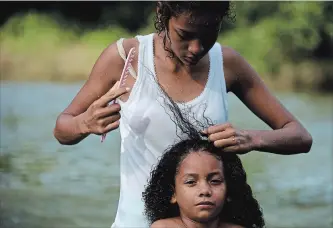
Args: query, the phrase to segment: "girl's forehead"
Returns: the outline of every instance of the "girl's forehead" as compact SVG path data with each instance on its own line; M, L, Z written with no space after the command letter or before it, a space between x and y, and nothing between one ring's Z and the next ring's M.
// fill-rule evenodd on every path
M208 152L204 151L200 151L196 152L192 152L187 155L180 164L179 171L179 173L188 172L189 170L194 171L206 171L220 169L223 171L223 165L222 161L216 158L215 156Z

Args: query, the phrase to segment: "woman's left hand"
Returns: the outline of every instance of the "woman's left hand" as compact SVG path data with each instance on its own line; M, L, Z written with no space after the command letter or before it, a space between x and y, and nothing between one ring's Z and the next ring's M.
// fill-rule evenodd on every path
M208 128L203 131L204 134L207 135L209 141L213 142L216 147L221 148L225 152L233 152L239 154L244 154L249 152L254 149L254 141L252 136L249 131L235 129L230 123L224 123L226 124L215 125Z

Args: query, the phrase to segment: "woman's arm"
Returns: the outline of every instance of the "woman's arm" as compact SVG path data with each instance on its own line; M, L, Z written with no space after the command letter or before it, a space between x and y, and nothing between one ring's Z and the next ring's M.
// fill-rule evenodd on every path
M252 138L252 149L260 151L269 152L279 154L288 154L305 153L310 151L312 144L312 138L308 131L303 126L271 93L255 71L247 62L247 61L232 49L227 47L223 47L224 65L230 75L227 77L235 79L233 80L229 80L229 90L235 94L252 112L272 128L274 130L247 130L247 134Z
M94 130L90 129L87 122L89 118L93 118L92 113L85 113L92 106L93 106L90 111L93 112L97 110L102 110L106 113L111 114L119 112L120 108L117 104L113 105L107 109L103 107L103 103L113 99L126 92L124 89L114 91L108 96L105 95L114 85L121 75L122 67L124 63L118 53L116 44L114 43L104 50L96 62L89 77L89 78L67 108L58 116L54 130L54 137L62 144L68 145L77 144L91 133L98 133L96 129ZM111 130L118 127L117 121L110 126L110 124L106 130ZM115 121L117 120L117 116L114 115L109 121ZM100 129L101 132L106 129Z

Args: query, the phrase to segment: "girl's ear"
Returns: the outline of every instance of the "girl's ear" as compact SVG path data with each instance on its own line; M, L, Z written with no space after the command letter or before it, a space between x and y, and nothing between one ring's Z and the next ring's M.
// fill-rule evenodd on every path
M170 203L173 204L177 203L177 202L175 194L175 190L174 186L171 186L173 193L173 194L170 200Z
M175 195L176 194L173 194L170 200L170 203L173 204L177 203L177 201Z

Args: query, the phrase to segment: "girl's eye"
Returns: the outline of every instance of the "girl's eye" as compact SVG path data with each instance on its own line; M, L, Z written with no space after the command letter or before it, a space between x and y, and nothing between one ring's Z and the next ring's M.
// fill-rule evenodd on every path
M212 180L211 179L212 184L216 185L222 183L222 180L216 179Z
M186 186L187 185L191 185L195 184L195 181L193 180L187 180L189 181L185 181Z

